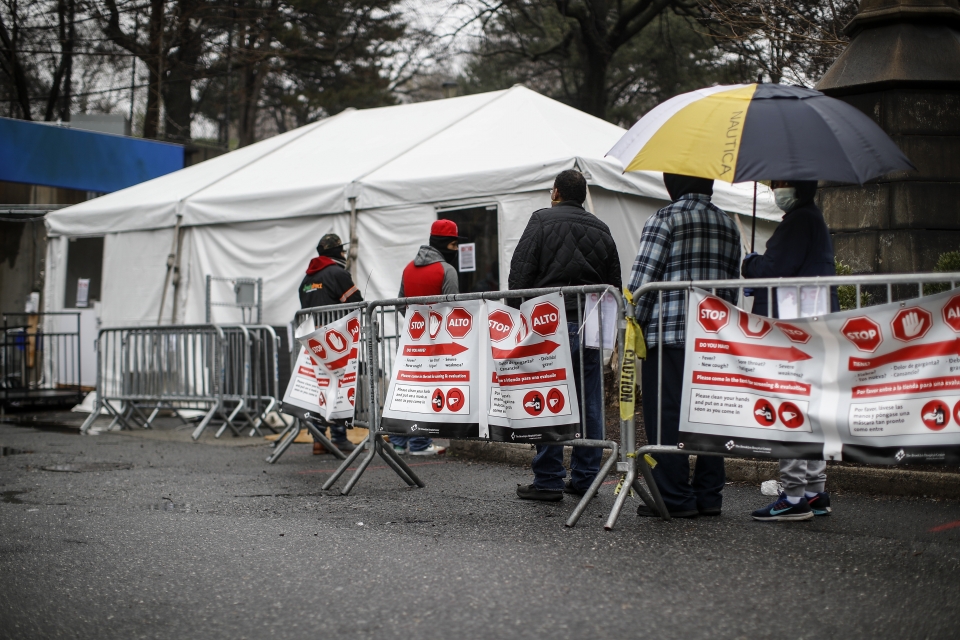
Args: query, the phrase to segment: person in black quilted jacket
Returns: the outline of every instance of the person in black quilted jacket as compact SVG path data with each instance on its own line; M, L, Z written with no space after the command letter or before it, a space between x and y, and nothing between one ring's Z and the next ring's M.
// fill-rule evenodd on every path
M552 207L534 211L518 243L512 258L508 283L511 290L534 288L602 284L621 288L621 269L617 248L607 225L583 208L587 186L584 176L577 170L565 170L557 176L551 193ZM599 472L602 449L574 447L571 462L570 479L565 483L566 470L563 465L563 451L561 446L537 445L537 453L532 464L535 478L533 484L518 486L517 495L522 499L553 501L562 500L564 492L583 496ZM572 365L579 404L586 413L586 438L599 440L602 436L601 411L602 402L601 391L602 364L600 351L596 349L584 349L584 381L580 379L578 318L576 297L570 296L566 301Z

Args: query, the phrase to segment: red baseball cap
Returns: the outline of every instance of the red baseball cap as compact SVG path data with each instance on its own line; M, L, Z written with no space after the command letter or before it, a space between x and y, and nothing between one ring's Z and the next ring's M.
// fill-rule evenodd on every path
M438 219L432 224L431 228L430 235L434 236L449 237L458 237L458 227L454 221L446 219Z

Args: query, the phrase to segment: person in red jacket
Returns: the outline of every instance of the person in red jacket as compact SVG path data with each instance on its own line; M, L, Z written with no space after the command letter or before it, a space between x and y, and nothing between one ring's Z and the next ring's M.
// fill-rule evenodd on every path
M433 223L428 244L420 247L416 257L404 268L398 297L413 297L455 294L459 293L459 282L457 270L454 265L458 262L458 248L460 239L456 223L450 220L440 219ZM397 453L405 453L408 446L410 455L426 456L445 453L445 447L434 445L430 438L390 435L390 441Z
M398 297L413 297L455 294L459 293L459 281L456 266L459 259L459 238L457 224L450 220L440 219L432 224L429 243L420 247L417 256L404 269Z

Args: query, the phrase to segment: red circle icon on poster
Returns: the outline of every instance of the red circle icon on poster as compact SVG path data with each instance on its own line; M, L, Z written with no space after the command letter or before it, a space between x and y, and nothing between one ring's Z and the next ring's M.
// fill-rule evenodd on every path
M932 431L939 431L944 429L950 421L950 409L945 403L939 400L932 400L924 405L921 411L921 418L925 426Z
M788 402L783 402L778 409L778 415L782 423L787 427L791 429L795 429L801 427L804 422L804 417L800 409L794 403Z
M355 389L350 387L347 391L347 397L348 401L351 405L351 406L355 405Z
M526 394L523 399L523 407L526 412L531 415L536 416L540 415L543 411L545 406L545 401L542 394L538 391L534 390Z
M446 402L448 410L455 412L462 410L465 406L464 399L464 395L460 389L456 388L451 388L446 395Z
M318 405L322 407L326 406L326 400L324 392L320 392L318 398Z
M443 392L441 389L437 389L432 393L431 404L432 407L435 412L439 412L443 410L445 405L445 397Z
M759 424L763 426L772 426L776 420L776 414L773 405L765 399L760 398L756 403L754 407L754 417Z
M959 402L955 405L953 415L955 421L960 425L960 402Z
M565 403L565 399L563 393L557 388L553 388L548 392L546 401L548 410L553 413L556 414L563 410Z

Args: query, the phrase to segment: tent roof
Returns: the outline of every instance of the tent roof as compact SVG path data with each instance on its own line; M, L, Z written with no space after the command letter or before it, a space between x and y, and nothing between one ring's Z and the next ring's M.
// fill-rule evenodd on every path
M618 160L603 157L626 130L517 85L508 90L435 101L361 110L347 110L337 115L139 185L49 214L47 218L51 234L80 235L175 226L178 213L186 226L338 213L349 210L348 197L356 197L358 209L367 209L419 202L441 202L549 188L557 172L575 165L589 174L589 184L613 191L667 200L660 175L649 172L623 174ZM715 202L724 210L750 213L753 186L716 183ZM758 214L769 219L780 219L771 197L765 194L758 204Z

